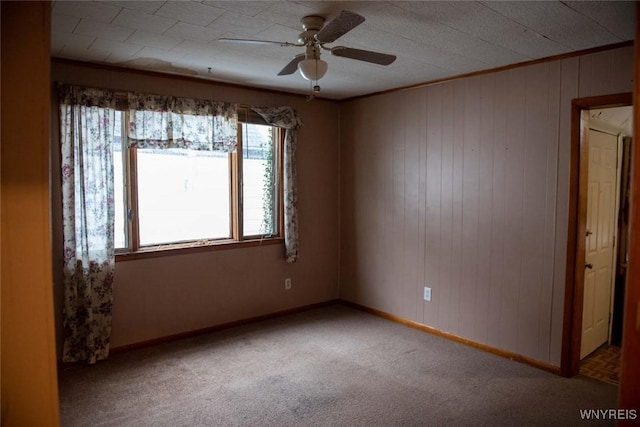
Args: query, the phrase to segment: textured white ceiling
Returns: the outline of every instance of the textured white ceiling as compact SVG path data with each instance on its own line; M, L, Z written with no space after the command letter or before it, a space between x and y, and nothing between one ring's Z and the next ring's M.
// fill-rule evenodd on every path
M455 1L91 1L72 1L56 0L52 7L52 56L136 68L196 76L201 78L304 94L310 92L310 83L298 75L276 76L285 64L304 48L230 44L217 41L221 37L244 38L296 42L301 31L300 19L307 15L321 15L329 21L344 9L365 16L366 21L332 44L377 51L397 55L397 60L388 67L322 54L330 69L320 82L322 98L341 99L363 95L550 56L632 40L635 32L635 1L505 1L497 2Z

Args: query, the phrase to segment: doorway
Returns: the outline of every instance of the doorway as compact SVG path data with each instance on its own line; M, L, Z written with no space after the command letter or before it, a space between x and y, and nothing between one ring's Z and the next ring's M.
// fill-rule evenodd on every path
M615 108L583 110L581 115L582 127L586 128L581 135L589 140L580 142L588 149L588 172L585 263L585 271L580 354L580 374L613 384L619 384L624 287L628 254L626 245L629 213L629 169L633 107L613 107Z
M615 383L619 374L619 360L621 337L622 302L624 295L624 276L626 271L626 228L629 204L627 194L628 174L624 167L628 163L632 129L630 125L632 120L631 94L614 95L573 100L572 106L572 124L570 194L570 208L563 341L561 372L564 376L574 376L583 370L598 371L598 362L609 368L615 363L613 371L600 372L600 379L610 379Z

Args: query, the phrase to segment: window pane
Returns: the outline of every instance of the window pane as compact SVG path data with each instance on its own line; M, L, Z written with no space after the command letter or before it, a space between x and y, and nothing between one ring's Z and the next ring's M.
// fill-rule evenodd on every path
M243 236L268 235L275 234L277 231L275 226L276 222L276 174L274 150L274 128L270 126L250 124L243 123L242 135L243 167Z
M138 206L140 246L206 239L230 238L230 177L228 153L216 151L198 151L183 149L137 149Z
M125 172L123 158L124 151L123 150L122 125L124 112L120 111L116 111L115 116L115 125L113 151L114 173L114 189L115 207L114 246L116 249L127 248L127 242L126 235L127 230L126 211L126 203Z

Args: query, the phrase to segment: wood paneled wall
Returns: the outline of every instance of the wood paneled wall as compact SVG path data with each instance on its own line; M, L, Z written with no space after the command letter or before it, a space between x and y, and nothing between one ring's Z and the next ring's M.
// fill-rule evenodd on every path
M49 2L2 2L0 6L1 24L1 84L2 88L1 159L1 301L1 390L0 425L7 427L22 426L43 426L54 427L59 425L58 390L55 356L51 260L49 157L49 56L51 8Z
M561 352L568 222L571 99L631 91L633 75L633 48L625 47L361 99L341 105L341 298L430 326L459 336L558 366ZM432 287L432 302L423 301L423 286Z
M628 409L635 409L640 408L640 359L638 355L640 351L640 205L640 151L637 146L632 151L632 171L631 188L632 206L630 222L631 240L629 247L630 260L626 280L625 316L623 329L622 348L621 377L619 408ZM635 47L636 60L634 72L635 77L634 88L634 104L637 105L640 99L640 45L636 42ZM636 109L633 117L635 135L640 134L640 112ZM631 426L637 424L637 419L631 420L619 421L619 426ZM640 26L636 25L636 40L640 40ZM636 8L636 18L640 23L640 8Z

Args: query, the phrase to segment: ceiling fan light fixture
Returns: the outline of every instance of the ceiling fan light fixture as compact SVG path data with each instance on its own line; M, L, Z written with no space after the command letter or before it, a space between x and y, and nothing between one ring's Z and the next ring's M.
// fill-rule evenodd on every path
M307 80L314 81L318 81L327 73L328 65L326 61L319 59L304 59L298 63L298 68L302 77Z

